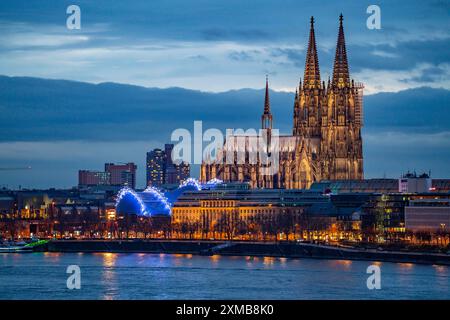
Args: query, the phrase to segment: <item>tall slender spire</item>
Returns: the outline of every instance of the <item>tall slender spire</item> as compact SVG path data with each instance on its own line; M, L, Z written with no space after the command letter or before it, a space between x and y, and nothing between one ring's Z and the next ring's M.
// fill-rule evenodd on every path
M339 19L340 21L336 50L333 71L333 79L332 83L338 87L342 87L348 84L350 80L346 49L344 33L343 26L343 16L341 12Z
M272 124L273 118L270 109L269 90L268 81L268 77L266 74L266 83L265 94L264 111L261 117L262 127L262 129L272 129Z
M311 17L310 24L311 24L310 31L308 46L306 57L305 69L304 78L304 86L310 88L320 88L320 74L318 58L317 51L315 36L314 27L314 17Z
M266 80L265 95L264 110L264 114L270 114L270 107L269 92L268 79L268 75L266 75Z

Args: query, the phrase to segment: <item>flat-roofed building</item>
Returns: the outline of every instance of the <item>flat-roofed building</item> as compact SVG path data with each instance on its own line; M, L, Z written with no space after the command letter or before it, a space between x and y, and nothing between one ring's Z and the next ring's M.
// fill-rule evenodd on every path
M450 199L419 199L411 200L408 206L405 207L405 226L407 231L418 232L422 231L434 233L441 231L450 232Z
M393 193L398 192L398 179L379 178L381 179L350 180L323 180L312 184L310 189L316 191L325 192L329 192L334 194L345 193Z
M399 180L399 192L404 193L423 193L432 191L432 180L428 174L424 173L420 175L413 173L408 172L408 173L402 176Z
M353 180L321 180L323 181L313 183L310 188L311 190L323 192L330 192L334 194L345 193L391 193L406 192L411 193L432 192L445 193L450 192L450 179L408 178L395 179L387 178L373 178L375 179ZM406 180L401 187L401 180L405 180Z
M271 215L289 211L297 213L302 213L306 207L316 203L325 202L329 202L329 198L319 193L301 189L251 189L247 187L236 188L236 184L227 184L219 188L185 192L178 199L173 206L172 211L174 221L200 221L202 217L206 214L209 221L215 221L224 213L236 213L243 219L247 219L251 216L257 214L266 214Z
M113 185L127 186L135 189L136 183L136 174L137 166L133 163L116 164L112 163L105 163L105 172L110 174L110 184Z
M110 173L108 172L99 171L83 170L79 170L79 174L78 185L81 186L88 186L109 185L110 183Z

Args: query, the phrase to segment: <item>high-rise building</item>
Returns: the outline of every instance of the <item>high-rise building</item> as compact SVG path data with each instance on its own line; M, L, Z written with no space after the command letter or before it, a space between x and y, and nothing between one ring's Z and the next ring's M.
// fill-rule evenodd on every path
M174 184L179 183L180 180L178 176L178 169L177 167L172 160L172 152L174 145L172 144L165 144L164 153L165 151L165 155L164 174L165 175L164 182L166 184Z
M83 170L79 170L79 174L78 183L79 186L86 186L105 185L109 185L110 183L110 173L106 172L98 171Z
M147 153L147 186L160 186L164 184L177 184L186 179L190 176L190 165L183 162L179 163L174 163L171 156L174 145L172 144L165 144L164 150L159 149L155 149Z
M249 161L255 137L246 135L234 135L228 136L223 148L218 152L219 156L213 162L209 159L202 164L200 178L203 182L216 178L228 182L248 182L253 188L285 188L290 189L307 188L314 182L324 180L360 180L364 178L361 128L363 124L362 109L363 85L355 82L350 77L343 27L343 16L340 15L337 42L332 79L321 82L314 27L314 18L311 16L309 39L307 51L303 83L301 80L296 92L294 102L293 134L288 136L278 136L279 167L274 174L266 174L263 161L257 154L257 161ZM266 77L266 84L264 108L262 118L262 129L266 129L268 136L267 142L269 146L271 142L273 117L271 113L269 95L269 85ZM232 154L231 164L226 162ZM245 162L240 158L245 153Z
M137 166L133 163L119 164L109 163L105 163L105 172L110 174L110 185L117 185L128 186L135 189L136 183L136 174Z
M147 153L146 162L146 176L147 186L161 186L164 182L164 172L165 152L160 149L155 149Z
M178 165L176 165L177 169L177 180L180 181L186 180L186 179L190 177L190 165L184 162L182 162Z

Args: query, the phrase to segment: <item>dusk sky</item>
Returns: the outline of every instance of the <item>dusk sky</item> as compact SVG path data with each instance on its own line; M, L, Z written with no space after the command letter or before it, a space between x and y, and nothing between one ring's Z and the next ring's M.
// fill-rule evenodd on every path
M221 91L240 88L260 88L265 72L271 75L272 89L293 91L303 70L309 25L309 17L314 14L316 21L316 33L322 76L326 80L331 70L336 40L339 13L343 12L352 76L366 85L366 93L393 91L424 85L428 86L449 88L450 2L443 0L421 1L319 1L257 1L223 0L163 1L16 1L0 2L0 70L1 74L76 80L98 83L108 81L136 84L151 87L171 87L176 86L207 91ZM67 30L66 25L66 7L75 3L81 7L81 30ZM381 30L370 30L366 27L367 7L375 3L381 7Z
M293 92L303 74L310 16L314 16L322 80L326 80L331 73L338 28L338 15L343 13L351 76L357 81L365 83L365 95L424 87L450 89L450 2L445 0L419 1L265 1L206 0L172 1L14 1L0 1L0 75L72 80L93 83L112 82L158 88L179 87L210 92L218 92L246 88L261 89L268 73L272 90ZM109 141L81 135L48 136L33 134L37 128L15 136L5 129L0 129L0 167L33 166L32 172L0 171L0 186L49 187L68 187L76 184L78 169L102 169L103 163L113 161L135 161L139 167L139 185L143 187L145 151L169 141L171 136L142 138L129 136ZM449 177L449 114L447 110L437 122L428 124L431 129L422 132L414 129L381 131L374 127L365 131L365 149L372 158L366 158L366 177L398 176L404 169L432 170L443 177ZM67 30L66 25L66 7L75 3L81 7L81 30ZM366 7L376 3L381 9L381 30L368 30ZM405 150L401 165L381 152ZM114 132L114 124L102 123L100 116L98 125ZM0 101L0 110L3 114L11 112L4 101ZM155 121L164 121L164 113L154 114ZM411 148L419 143L425 147L414 153ZM14 120L17 129L21 126L19 117ZM291 113L292 104L285 106ZM438 100L448 106L448 100ZM36 118L43 114L36 110ZM20 100L10 105L21 105ZM427 156L419 155L426 150ZM259 121L259 112L254 118Z

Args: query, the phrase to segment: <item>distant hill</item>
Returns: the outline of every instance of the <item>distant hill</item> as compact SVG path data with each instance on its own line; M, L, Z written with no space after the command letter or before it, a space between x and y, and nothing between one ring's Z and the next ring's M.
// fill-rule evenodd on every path
M245 89L228 91L221 93L213 93L177 88L160 89L113 83L94 84L63 80L54 80L26 77L14 77L0 76L0 141L73 140L106 140L157 139L167 140L174 128L192 128L193 120L202 120L205 128L259 128L264 96L263 90ZM364 106L365 130L416 131L438 132L450 130L449 112L450 90L423 87L394 93L381 93L364 97ZM271 91L270 96L275 126L285 133L290 133L292 129L293 94Z

